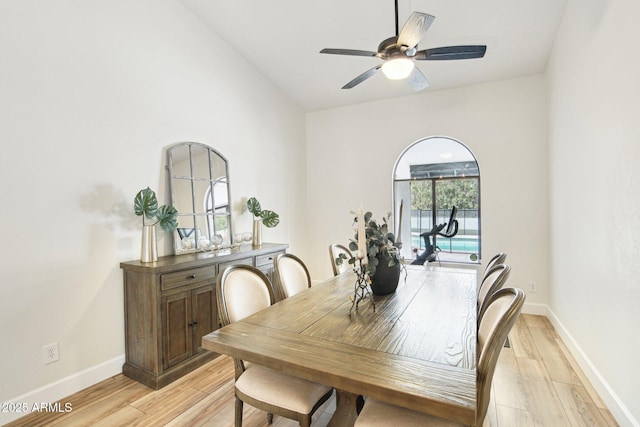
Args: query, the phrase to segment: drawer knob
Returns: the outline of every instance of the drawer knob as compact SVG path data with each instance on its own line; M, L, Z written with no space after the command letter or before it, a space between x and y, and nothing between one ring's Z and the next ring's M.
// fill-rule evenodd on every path
M189 277L192 279L195 279L196 277L196 275L195 274L191 274Z

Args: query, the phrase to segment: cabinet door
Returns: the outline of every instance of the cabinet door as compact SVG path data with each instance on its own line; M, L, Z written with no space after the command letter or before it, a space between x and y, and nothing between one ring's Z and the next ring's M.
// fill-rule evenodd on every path
M192 291L192 307L193 311L192 318L192 329L193 353L199 352L204 350L201 343L203 336L218 328L217 306L215 296L215 289L214 285L208 285Z
M192 331L191 320L192 316L191 299L191 292L181 292L168 296L162 297L162 310L163 358L163 367L166 369L190 357L192 353Z

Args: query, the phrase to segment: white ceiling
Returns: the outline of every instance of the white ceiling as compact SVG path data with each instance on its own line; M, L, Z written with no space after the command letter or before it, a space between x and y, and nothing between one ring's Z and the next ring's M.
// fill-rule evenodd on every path
M307 112L389 98L415 94L404 81L389 81L380 73L352 89L342 90L342 86L380 61L376 58L320 54L321 48L347 48L375 51L382 40L395 35L394 0L249 0L239 1L217 0L179 0L191 11ZM487 44L487 53L483 59L452 61L420 61L418 66L428 79L430 87L420 93L540 73L544 71L567 0L399 0L399 14L400 28L413 11L428 13L437 17L418 49L461 44Z

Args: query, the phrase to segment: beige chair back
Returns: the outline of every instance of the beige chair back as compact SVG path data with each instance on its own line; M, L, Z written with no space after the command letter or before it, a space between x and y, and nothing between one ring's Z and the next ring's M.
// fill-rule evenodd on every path
M503 252L500 252L492 257L490 261L487 264L483 273L483 280L487 275L491 268L499 264L505 264L506 262L507 254Z
M336 276L352 268L348 261L352 256L351 251L346 247L342 245L338 244L333 244L329 246L330 258L334 276ZM336 260L341 254L347 257L341 265L336 265Z
M223 327L268 307L275 302L274 294L268 279L260 270L251 266L243 265L233 265L227 267L218 274L216 287L216 295L220 317Z
M488 302L488 297L500 289L503 288L510 274L511 267L506 264L499 264L493 266L482 280L478 293L477 303L478 317L478 321L479 323Z
M479 356L477 367L477 412L476 425L482 425L487 412L490 398L492 380L499 356L509 332L517 320L525 300L525 293L522 289L506 288L497 291L489 297L485 313L479 324L477 349Z
M311 286L311 279L307 268L301 259L294 255L286 253L282 253L277 255L274 259L275 280L278 291L279 299L284 299L292 296L307 289Z

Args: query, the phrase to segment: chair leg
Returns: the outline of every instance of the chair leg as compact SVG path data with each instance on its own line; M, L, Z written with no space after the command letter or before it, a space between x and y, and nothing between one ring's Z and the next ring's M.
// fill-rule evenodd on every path
M307 415L309 416L305 416L299 423L300 427L310 427L311 423L311 415Z
M268 413L267 416L267 422L269 425L273 424L273 413Z
M243 404L242 400L241 400L236 397L235 402L235 427L242 427L243 409Z

